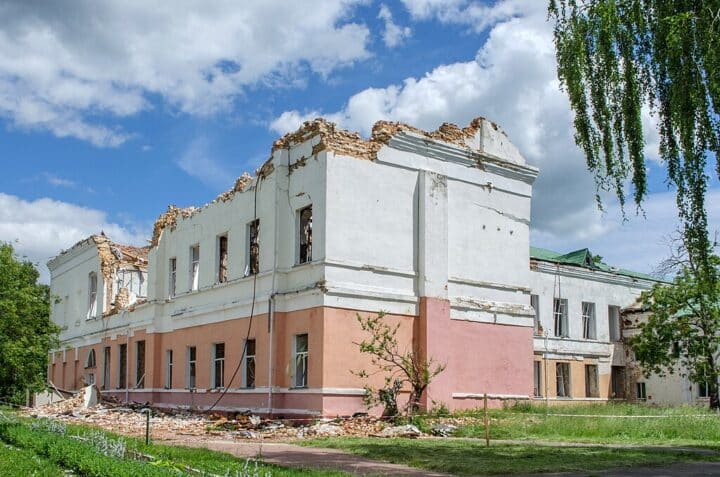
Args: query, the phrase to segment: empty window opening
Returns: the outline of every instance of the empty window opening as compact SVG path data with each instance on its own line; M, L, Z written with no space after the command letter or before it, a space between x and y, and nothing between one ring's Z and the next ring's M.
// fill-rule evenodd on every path
M127 387L127 367L128 363L127 358L127 344L119 344L119 360L118 364L119 368L118 388L123 389Z
M110 384L111 376L110 378L111 353L111 349L109 346L105 346L103 352L103 376L102 389L106 390L110 389L111 383Z
M554 335L557 337L569 337L568 326L568 306L567 299L554 298L554 308L553 312L554 320Z
M534 331L535 335L542 335L543 331L540 322L540 317L539 296L534 294L530 296L530 303L534 310Z
M86 369L91 368L95 368L96 366L96 356L95 351L94 349L90 349L86 357L85 367Z
M312 205L311 205L304 208L299 211L299 227L298 232L299 254L298 264L306 263L312 261Z
M534 391L534 397L542 397L542 365L541 361L534 361L533 364Z
M598 370L597 365L585 365L585 391L586 397L599 397Z
M91 319L96 317L97 307L97 274L94 272L90 272L88 280L88 303L86 319Z
M612 366L611 371L611 389L612 397L618 399L625 399L625 366Z
M710 394L709 383L705 380L699 383L698 384L698 397L701 398L709 398Z
M223 235L218 237L217 245L218 253L218 260L217 279L218 283L223 283L227 282L228 272L228 239L227 235Z
M199 282L199 271L200 249L199 245L195 245L190 248L190 290L194 291L198 290Z
M212 388L224 388L225 362L225 343L217 343L213 345L213 359Z
M638 400L645 400L647 399L646 388L646 383L644 382L637 382L636 385L636 395Z
M308 364L308 334L301 334L299 335L295 335L294 340L294 378L293 383L294 387L299 388L307 387L308 381L307 382Z
M612 305L608 307L609 336L610 341L620 341L621 334L620 333L620 308L617 306L612 306Z
M177 275L177 258L169 258L169 281L168 294L170 298L174 297L176 295Z
M259 219L255 219L248 224L248 234L247 232L248 239L247 264L245 272L245 276L253 275L259 273L259 256L260 252L259 237Z
M556 363L556 371L557 393L557 397L571 397L570 378L570 367L569 363Z
M136 388L145 388L145 373L146 375L145 366L145 340L140 341L136 342L135 350L136 352L136 359L135 376L136 380L135 385Z
M582 305L582 315L583 337L585 339L596 340L596 322L595 303L583 302Z
M173 385L173 350L166 350L166 364L165 387L168 389L172 389Z
M255 388L255 367L256 345L256 339L248 339L245 344L245 352L243 370L244 370L243 377L243 387L248 388Z
M187 348L187 369L186 382L187 388L192 389L196 388L196 346L191 346Z

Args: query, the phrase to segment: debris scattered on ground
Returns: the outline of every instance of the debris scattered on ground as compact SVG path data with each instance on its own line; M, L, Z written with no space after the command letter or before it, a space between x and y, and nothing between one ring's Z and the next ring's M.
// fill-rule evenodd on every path
M320 437L393 437L416 438L425 436L415 425L392 426L387 420L361 413L353 417L332 419L328 418L308 419L267 419L245 411L232 414L209 414L180 410L164 411L153 408L151 416L151 433L154 440L174 440L181 437L185 440L203 440L210 436L223 439L293 440ZM87 425L131 436L145 436L146 415L142 410L148 407L148 403L121 403L114 399L101 396L96 387L88 386L69 399L24 411L26 415L49 418L69 423ZM451 436L464 419L449 418L432 422L432 435L444 437Z

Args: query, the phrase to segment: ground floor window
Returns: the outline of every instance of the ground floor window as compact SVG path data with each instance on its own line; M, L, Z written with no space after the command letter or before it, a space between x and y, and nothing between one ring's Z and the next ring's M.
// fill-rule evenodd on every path
M196 358L197 358L195 346L191 346L187 348L187 367L186 382L187 388L192 389L196 388Z
M612 366L611 371L611 389L613 398L621 399L625 398L625 366Z
M136 343L135 352L136 350L135 373L135 388L145 388L145 341L141 340Z
M557 397L571 397L570 378L570 367L569 363L556 363L556 370L557 392Z
M243 382L243 387L248 388L255 388L255 367L256 345L256 339L248 339L245 344L245 348Z
M308 367L308 334L301 334L299 335L295 335L294 340L294 373L293 386L297 388L306 387L308 383L307 379Z
M637 399L640 400L645 400L647 399L646 388L646 383L644 382L637 382L636 385L636 391Z
M698 397L701 398L708 398L710 395L709 385L707 381L703 381L703 382L698 383Z
M533 365L534 385L534 397L542 397L542 363L539 361L534 361Z
M597 365L585 365L585 385L586 397L599 397L598 374L598 369Z
M172 389L173 383L173 350L166 350L166 377L165 381L166 383L165 387L168 389Z
M213 345L213 388L224 388L225 360L225 343L217 343Z
M123 389L127 387L127 344L119 344L119 357L118 364L119 368L118 375L118 388Z

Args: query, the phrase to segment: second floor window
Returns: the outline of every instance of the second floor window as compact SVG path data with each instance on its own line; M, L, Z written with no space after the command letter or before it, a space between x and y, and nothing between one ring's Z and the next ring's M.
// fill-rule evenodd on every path
M299 222L298 239L299 249L298 264L306 263L312 261L312 206L307 206L299 211Z
M540 315L539 296L534 294L530 295L530 301L531 305L534 309L534 329L535 335L542 335L542 327L540 323Z
M567 314L567 299L554 298L554 308L553 312L554 320L554 336L559 337L568 337L569 335Z
M177 273L177 258L169 258L169 282L168 293L170 298L174 297L176 293Z
M228 239L227 235L223 235L218 237L217 245L218 249L218 259L217 282L220 283L224 283L227 281L228 271Z
M248 248L247 265L245 273L245 276L253 275L259 273L259 257L260 253L259 234L259 228L260 222L258 218L248 224Z
M612 306L612 305L608 307L609 337L610 341L620 341L621 336L620 331L620 308L617 306Z
M190 290L193 291L198 290L199 282L199 270L200 250L199 245L195 245L190 248Z
M89 319L95 318L96 314L97 296L97 274L94 272L90 272L88 280L88 305L86 318Z
M589 339L593 340L596 339L596 330L595 307L595 303L583 302L582 305L582 314L583 336L584 339Z

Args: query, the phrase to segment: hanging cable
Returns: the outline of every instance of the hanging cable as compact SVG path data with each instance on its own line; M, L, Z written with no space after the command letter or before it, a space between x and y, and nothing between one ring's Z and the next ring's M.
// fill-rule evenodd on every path
M208 413L213 410L224 397L230 388L231 385L241 367L246 355L247 345L251 332L254 315L256 300L256 295L257 277L259 273L259 266L253 276L252 298L248 329L244 343L240 359L229 381L213 404L203 412ZM261 179L261 177L258 173L256 184L254 189L253 222L258 221L257 212L257 195ZM258 239L259 241L259 226L258 224L257 233ZM259 263L259 251L258 253L258 265Z

